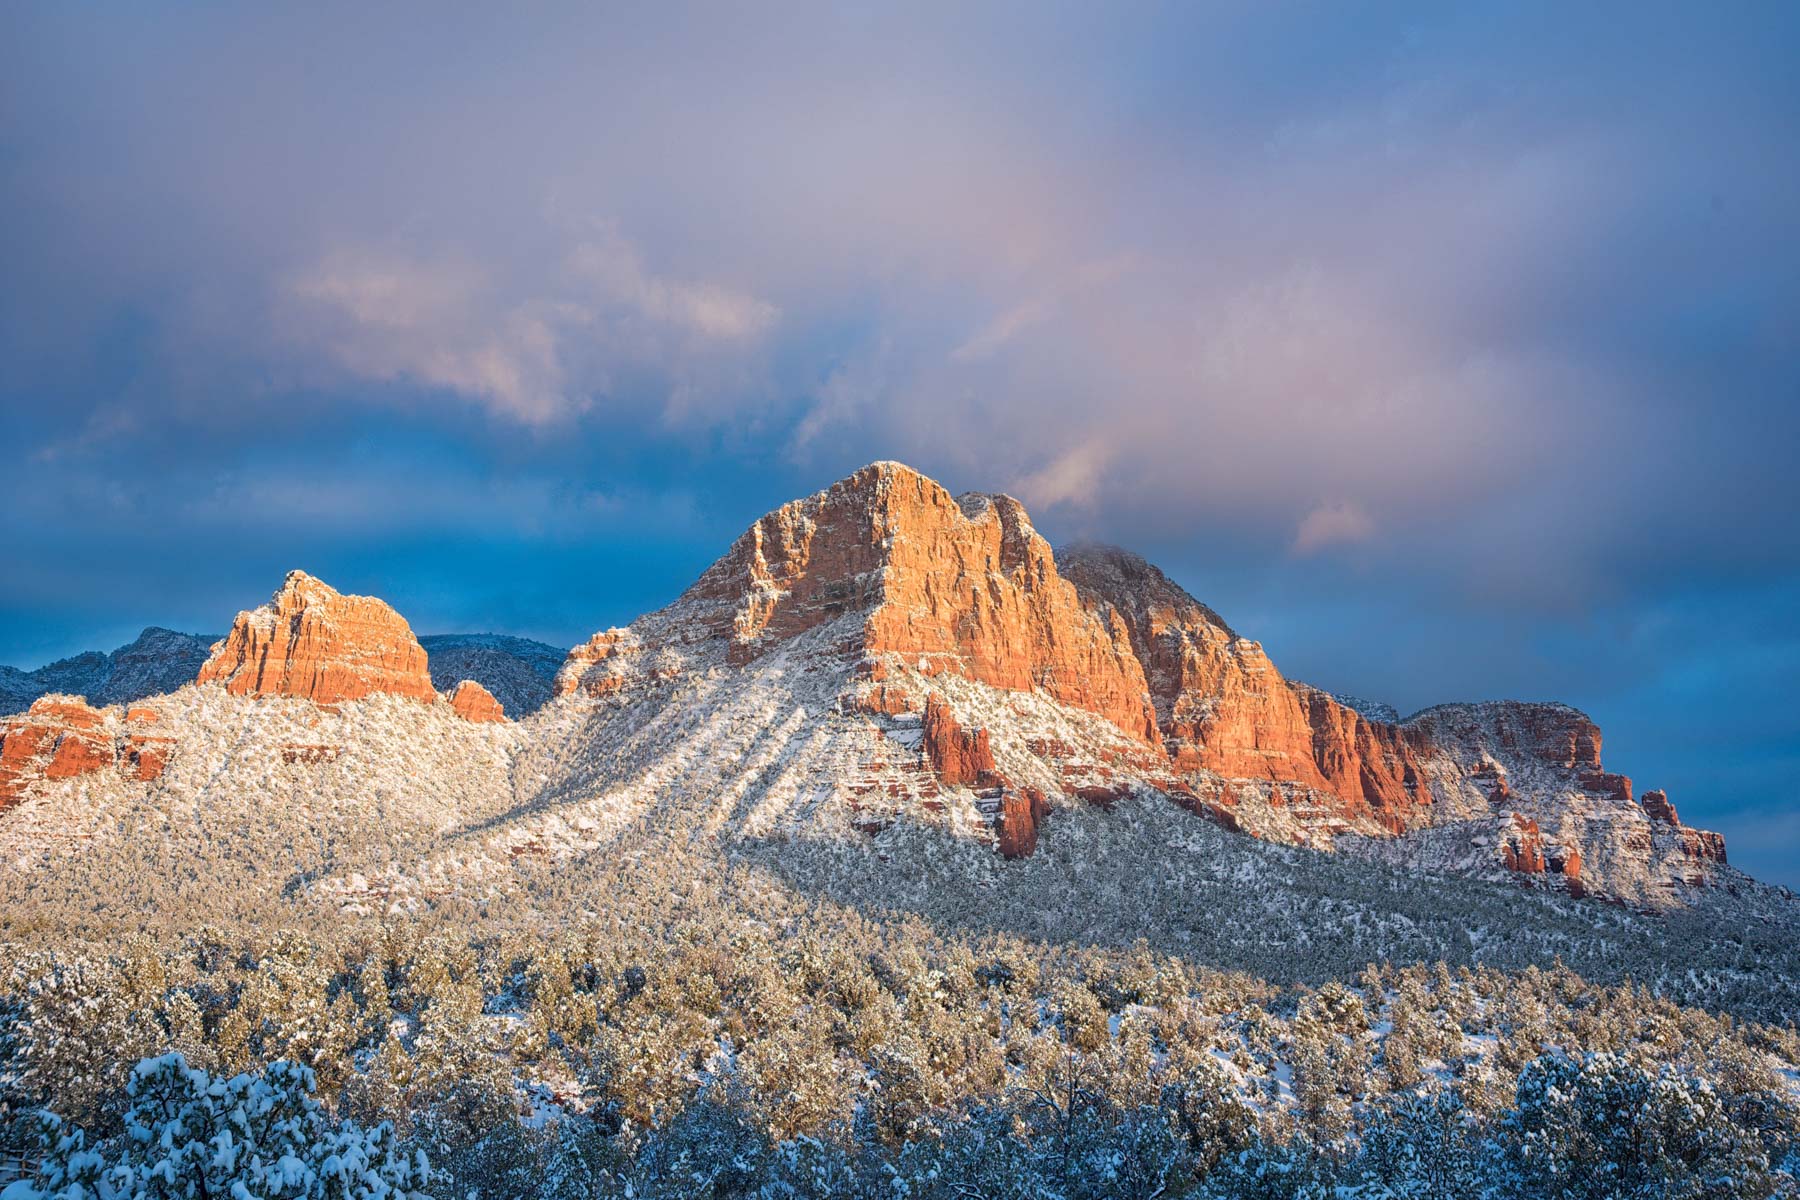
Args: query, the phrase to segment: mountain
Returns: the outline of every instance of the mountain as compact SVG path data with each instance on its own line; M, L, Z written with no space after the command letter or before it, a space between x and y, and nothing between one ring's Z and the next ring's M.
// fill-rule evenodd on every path
M547 703L506 706L508 673L449 684L464 663L511 662L541 680L547 656L536 644L466 635L421 641L393 608L294 572L267 605L241 613L189 686L120 709L47 696L0 730L0 906L29 902L85 923L180 913L229 888L239 912L277 919L498 901L579 909L582 880L603 887L605 863L716 855L841 899L1006 923L1033 936L1144 937L1289 963L1296 920L1317 955L1387 954L1561 956L1617 970L1619 945L1661 937L1630 912L1693 913L1684 988L1726 987L1745 921L1778 931L1763 957L1785 962L1796 946L1791 898L1728 867L1721 838L1683 825L1669 799L1603 767L1596 724L1566 705L1508 702L1438 706L1399 722L1375 718L1280 673L1262 649L1135 554L1093 545L1053 552L1012 497L951 494L905 466L881 462L760 518L670 606L594 636L566 655ZM1543 936L1469 941L1510 912ZM1323 895L1339 916L1321 924L1306 915Z
M11 667L0 667L0 714L22 711L40 696L57 693L81 695L98 704L127 704L145 697L171 691L192 680L207 658L212 637L182 633L157 627L146 628L135 641L109 653L92 650L27 672Z
M149 627L134 642L111 653L89 651L30 672L0 665L0 716L25 711L39 697L52 694L78 695L97 705L126 704L172 691L192 681L211 656L210 644L221 639ZM554 680L567 652L535 640L498 634L468 633L419 636L416 640L429 657L429 681L436 690L453 693L464 680L477 683L512 716L535 713L551 696ZM272 612L259 620L266 624L278 615Z
M560 693L629 709L634 728L649 716L683 727L699 720L662 697L672 682L709 679L711 702L735 705L781 694L808 712L770 759L787 768L737 783L764 797L741 811L747 831L839 824L875 832L903 819L942 819L1013 854L1029 850L1039 821L1067 802L1109 805L1130 794L1156 794L1235 831L1321 849L1339 849L1405 866L1527 877L1531 883L1655 908L1727 876L1721 839L1668 822L1665 808L1635 802L1630 780L1602 768L1598 727L1566 705L1506 703L1438 708L1401 723L1370 719L1320 690L1285 680L1264 651L1138 556L1108 546L1078 546L1055 555L1010 496L951 495L908 468L884 462L763 517L672 606L575 648L558 681ZM646 773L683 750L638 739Z
M568 652L543 642L509 635L470 633L427 635L417 639L428 654L432 682L439 691L449 691L466 679L480 684L503 706L506 713L516 718L534 713L551 699L555 678Z

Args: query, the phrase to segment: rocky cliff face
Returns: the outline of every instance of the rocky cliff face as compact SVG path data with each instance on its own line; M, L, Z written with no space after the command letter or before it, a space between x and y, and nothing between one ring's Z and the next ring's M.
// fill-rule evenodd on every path
M458 716L473 722L498 722L507 719L500 703L478 682L471 680L462 680L456 687L449 700L451 706Z
M0 812L22 802L36 782L72 779L110 769L121 771L129 778L144 783L159 777L173 752L172 740L156 731L157 713L148 707L94 709L79 697L58 694L37 698L26 712L0 722Z
M430 703L438 697L429 674L427 656L404 619L385 603L372 597L346 596L301 571L293 571L267 605L239 614L228 636L217 644L197 677L200 683L219 682L235 695L301 697L324 705L362 699L377 693L398 695Z
M1395 833L1428 821L1431 801L1412 739L1395 725L1372 721L1323 692L1285 680L1257 642L1238 636L1214 611L1195 600L1142 558L1112 546L1075 546L1061 555L1062 569L1090 606L1120 614L1149 681L1163 741L1176 771L1284 787L1259 786L1252 794L1292 807L1295 800L1323 809L1325 831L1340 829ZM1217 790L1229 806L1240 802L1247 790L1237 787Z
M559 690L605 691L615 677L606 665L623 649L717 638L726 642L729 662L740 666L809 632L830 626L840 634L825 650L863 662L866 677L880 681L898 664L927 676L950 673L1005 690L1036 692L1104 717L1134 738L1155 744L1159 738L1145 680L1122 624L1085 608L1074 588L1059 576L1050 547L1032 528L1022 506L1010 497L975 495L953 498L942 486L896 463L877 463L811 497L785 505L758 520L663 617L626 631L606 631L575 652L559 681Z

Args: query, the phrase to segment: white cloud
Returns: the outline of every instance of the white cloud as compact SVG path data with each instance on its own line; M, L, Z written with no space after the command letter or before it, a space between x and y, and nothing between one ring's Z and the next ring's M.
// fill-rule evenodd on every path
M304 352L317 353L353 376L384 383L404 382L453 392L526 424L543 424L586 409L618 369L664 376L672 404L694 405L692 362L718 352L736 353L756 344L776 323L780 311L768 301L712 281L663 278L646 271L639 252L608 226L564 254L501 273L453 256L400 255L368 250L337 250L287 280L282 297L286 334Z
M1112 456L1111 450L1100 442L1088 442L1061 455L1043 467L1016 480L1010 489L1029 505L1048 507L1056 505L1091 506L1096 498L1104 471Z
M1300 521L1291 548L1296 555L1309 555L1332 545L1364 542L1375 534L1375 523L1360 507L1350 502L1337 502L1317 506Z
M471 265L339 250L287 282L288 332L304 351L322 353L339 368L357 377L384 383L405 382L450 391L478 401L507 416L529 423L541 423L570 411L559 343L582 314L551 305L497 305L487 278Z
M577 245L569 259L576 274L596 285L602 300L625 307L644 317L682 327L704 337L728 341L750 341L768 332L779 318L779 308L766 301L715 282L678 280L654 277L645 270L639 253L611 227L603 227L599 235Z

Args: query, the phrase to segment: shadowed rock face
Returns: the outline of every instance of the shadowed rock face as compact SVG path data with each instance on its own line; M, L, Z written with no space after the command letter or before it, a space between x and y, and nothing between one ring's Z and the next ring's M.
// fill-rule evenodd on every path
M1163 741L1177 770L1210 772L1230 778L1292 783L1334 799L1345 820L1374 822L1397 833L1423 819L1416 809L1429 803L1415 747L1404 731L1393 725L1371 721L1325 693L1285 680L1257 642L1238 636L1214 611L1197 601L1142 558L1117 548L1091 545L1064 550L1061 569L1090 605L1115 611L1124 622L1151 689Z
M293 571L268 604L239 614L228 636L216 645L198 677L199 683L222 682L233 695L292 696L329 704L361 699L377 693L401 695L429 703L438 698L428 672L427 656L404 619L387 604L372 597L346 596L301 571Z
M924 752L941 782L953 786L971 786L997 782L988 733L985 729L963 730L943 698L935 693L928 698L922 721Z

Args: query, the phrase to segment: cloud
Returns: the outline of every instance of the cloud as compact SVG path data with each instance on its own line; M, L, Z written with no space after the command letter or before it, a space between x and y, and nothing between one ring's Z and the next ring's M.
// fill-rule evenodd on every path
M1375 523L1359 506L1349 502L1338 502L1317 506L1298 523L1292 546L1293 553L1303 556L1313 554L1332 545L1351 544L1369 540L1375 533Z
M1048 508L1060 505L1092 506L1098 493L1103 473L1113 453L1102 443L1090 442L1068 451L1043 467L1019 478L1010 487L1029 504Z
M560 343L585 322L581 310L542 301L511 305L496 302L484 273L468 265L402 259L364 252L336 251L301 273L285 289L289 307L288 331L298 353L322 355L355 378L384 383L404 382L457 393L525 423L543 423L581 407L582 399L568 394Z
M622 307L644 317L684 328L705 338L746 343L764 335L775 325L780 311L774 304L714 282L661 279L646 272L638 252L611 227L605 227L595 237L582 241L572 250L571 265L577 275L595 285L599 301Z
M382 383L404 383L452 392L527 425L543 425L590 408L618 372L662 376L672 398L694 383L688 367L721 351L731 355L762 340L780 317L776 305L716 282L659 277L645 269L639 252L610 226L601 225L550 262L484 267L460 251L429 257L358 249L333 251L288 279L277 297L293 352L321 355L355 378Z

